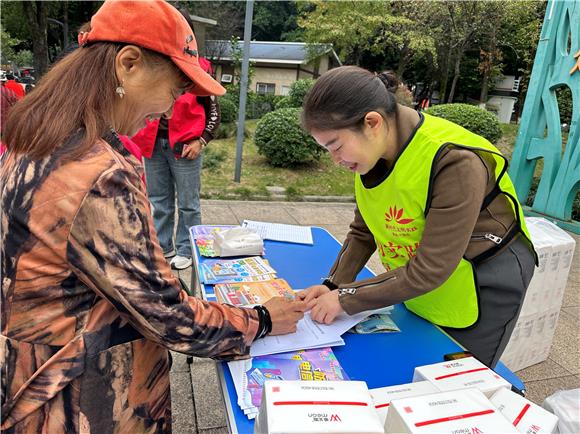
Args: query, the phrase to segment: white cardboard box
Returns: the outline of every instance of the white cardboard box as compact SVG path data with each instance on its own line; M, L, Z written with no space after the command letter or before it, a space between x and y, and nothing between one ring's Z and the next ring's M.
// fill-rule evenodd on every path
M526 217L526 223L539 258L539 265L535 270L534 275L527 290L520 315L509 342L501 358L507 367L514 371L539 363L547 359L550 349L572 262L575 245L575 240L563 230L547 220L542 218Z
M382 424L384 425L389 409L390 403L393 399L397 399L424 395L438 392L438 389L428 381L420 381L418 382L410 383L386 387L371 389L369 391L374 402L376 410Z
M471 388L401 399L392 400L385 426L385 433L412 433L416 434L429 433L469 434L492 433L514 433L518 432L500 413L480 390Z
M555 415L515 393L505 389L501 389L493 395L490 400L493 404L509 422L511 422L520 433L527 434L547 434L555 432L558 423L558 419Z
M439 391L445 391L468 388L476 388L480 390L488 397L492 396L498 389L503 388L511 389L511 385L507 381L473 357L468 357L461 359L417 367L415 368L413 382L420 381L430 381Z
M383 427L375 410L373 402L365 382L357 381L276 381L267 380L264 385L262 402L253 432L263 434L302 433L349 433L374 434L383 433Z

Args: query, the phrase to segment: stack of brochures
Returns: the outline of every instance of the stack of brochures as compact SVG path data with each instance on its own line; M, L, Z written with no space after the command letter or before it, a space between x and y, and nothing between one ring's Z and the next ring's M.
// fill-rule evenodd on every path
M253 257L249 257L231 260L221 259L209 259L201 263L199 271L201 282L212 285L223 283L250 282L264 281L271 280L276 278L276 271L271 267L267 261L257 255Z
M251 420L257 416L261 402L263 385L266 380L313 380L326 381L349 380L348 376L340 365L331 348L326 347L317 349L297 351L273 355L255 357L247 360L228 362L229 367L238 397L238 405Z
M284 279L275 279L267 281L255 282L225 283L215 285L214 290L218 302L231 304L237 306L247 306L259 304L263 304L274 297L284 297L291 300L295 299L295 293L289 285Z

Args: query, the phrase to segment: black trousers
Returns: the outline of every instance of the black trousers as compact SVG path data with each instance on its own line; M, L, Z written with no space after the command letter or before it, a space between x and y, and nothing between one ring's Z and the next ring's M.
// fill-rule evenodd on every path
M534 257L527 242L520 236L502 252L496 256L475 266L479 291L479 319L474 325L464 329L441 328L469 351L484 364L490 367L495 367L509 340L517 321L528 285L533 275L535 266Z

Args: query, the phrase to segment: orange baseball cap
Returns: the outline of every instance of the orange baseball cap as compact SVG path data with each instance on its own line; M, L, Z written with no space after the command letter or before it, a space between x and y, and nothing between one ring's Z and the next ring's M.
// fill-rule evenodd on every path
M221 95L225 94L225 89L200 67L196 40L188 23L178 10L164 0L131 1L121 0L106 0L92 18L90 31L79 34L79 45L100 41L129 43L169 56L179 69L193 81L195 85L191 92L198 95Z

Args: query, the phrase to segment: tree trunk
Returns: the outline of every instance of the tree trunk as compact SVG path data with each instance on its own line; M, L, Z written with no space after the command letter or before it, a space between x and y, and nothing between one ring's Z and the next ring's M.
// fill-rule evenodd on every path
M495 58L497 46L496 45L496 27L492 25L491 31L491 35L489 47L489 51L487 55L484 59L484 70L481 91L479 101L480 99L480 106L484 106L487 101L488 96L489 84L491 73L492 68L496 59Z
M482 86L479 99L480 103L480 107L482 107L486 104L488 96L489 81L490 75L490 69L486 68L484 71L482 82Z
M447 54L445 61L443 72L443 76L440 83L439 96L439 103L444 103L447 90L447 84L449 76L449 68L451 61L451 54L452 52L451 47L448 47Z
M33 50L35 74L37 80L48 70L48 52L47 29L47 3L43 1L25 1L21 3L31 31L31 38L33 42Z
M402 49L396 74L399 79L402 80L403 76L403 75L410 60L411 56L411 54L409 48L407 44L405 44Z
M463 54L463 48L459 48L457 52L457 56L455 60L454 76L453 79L447 103L452 103L453 101L454 95L456 88L457 83L459 79L460 73L460 67Z

